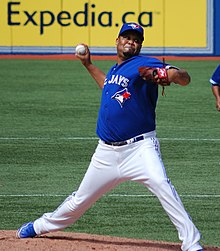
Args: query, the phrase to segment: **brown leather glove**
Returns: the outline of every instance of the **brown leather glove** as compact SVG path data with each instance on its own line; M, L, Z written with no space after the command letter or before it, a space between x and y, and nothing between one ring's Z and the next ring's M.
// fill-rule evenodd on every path
M169 79L168 81L168 76L166 68L157 68L142 66L143 67L139 67L138 70L140 74L140 75L144 80L154 82L152 83L158 84L162 86L169 86L170 84Z

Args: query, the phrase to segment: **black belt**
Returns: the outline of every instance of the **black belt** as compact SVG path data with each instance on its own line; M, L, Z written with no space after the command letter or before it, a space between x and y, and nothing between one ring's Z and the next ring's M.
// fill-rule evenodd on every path
M142 134L141 136L138 136L125 141L115 142L111 142L103 141L105 144L113 146L121 146L137 142L143 140L145 138Z

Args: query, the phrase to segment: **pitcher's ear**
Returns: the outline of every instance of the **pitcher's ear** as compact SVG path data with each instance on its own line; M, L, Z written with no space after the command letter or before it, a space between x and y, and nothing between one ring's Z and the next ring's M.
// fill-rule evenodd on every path
M116 40L115 44L117 45L119 41L119 38L116 38Z

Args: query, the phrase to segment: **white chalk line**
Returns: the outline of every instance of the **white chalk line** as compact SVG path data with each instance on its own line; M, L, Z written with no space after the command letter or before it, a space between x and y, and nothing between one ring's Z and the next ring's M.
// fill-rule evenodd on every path
M0 194L0 197L4 198L13 197L66 197L69 195L61 194ZM189 194L185 195L183 194L179 196L181 197L190 198L220 198L220 194ZM103 195L103 196L108 197L149 197L155 197L155 195L149 194L111 194L107 195Z
M32 140L40 141L61 140L98 140L98 138L96 137L61 137L57 138L37 137L0 137L0 140L3 141L23 140L31 141ZM159 138L159 140L164 141L220 141L220 138Z

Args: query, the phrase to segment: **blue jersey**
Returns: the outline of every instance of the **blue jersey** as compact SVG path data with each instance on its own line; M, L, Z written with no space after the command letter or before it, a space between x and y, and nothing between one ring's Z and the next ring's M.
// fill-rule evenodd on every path
M139 56L135 56L118 65L118 63L111 68L106 77L102 93L101 105L100 107L97 124L97 134L103 141L114 142L123 141L134 137L141 134L155 130L155 112L158 95L158 85L151 82L147 82L141 78L138 69L140 66L159 67L163 67L163 63L155 58Z
M210 80L210 83L213 85L219 85L220 87L220 65L218 65L218 66L214 72Z

